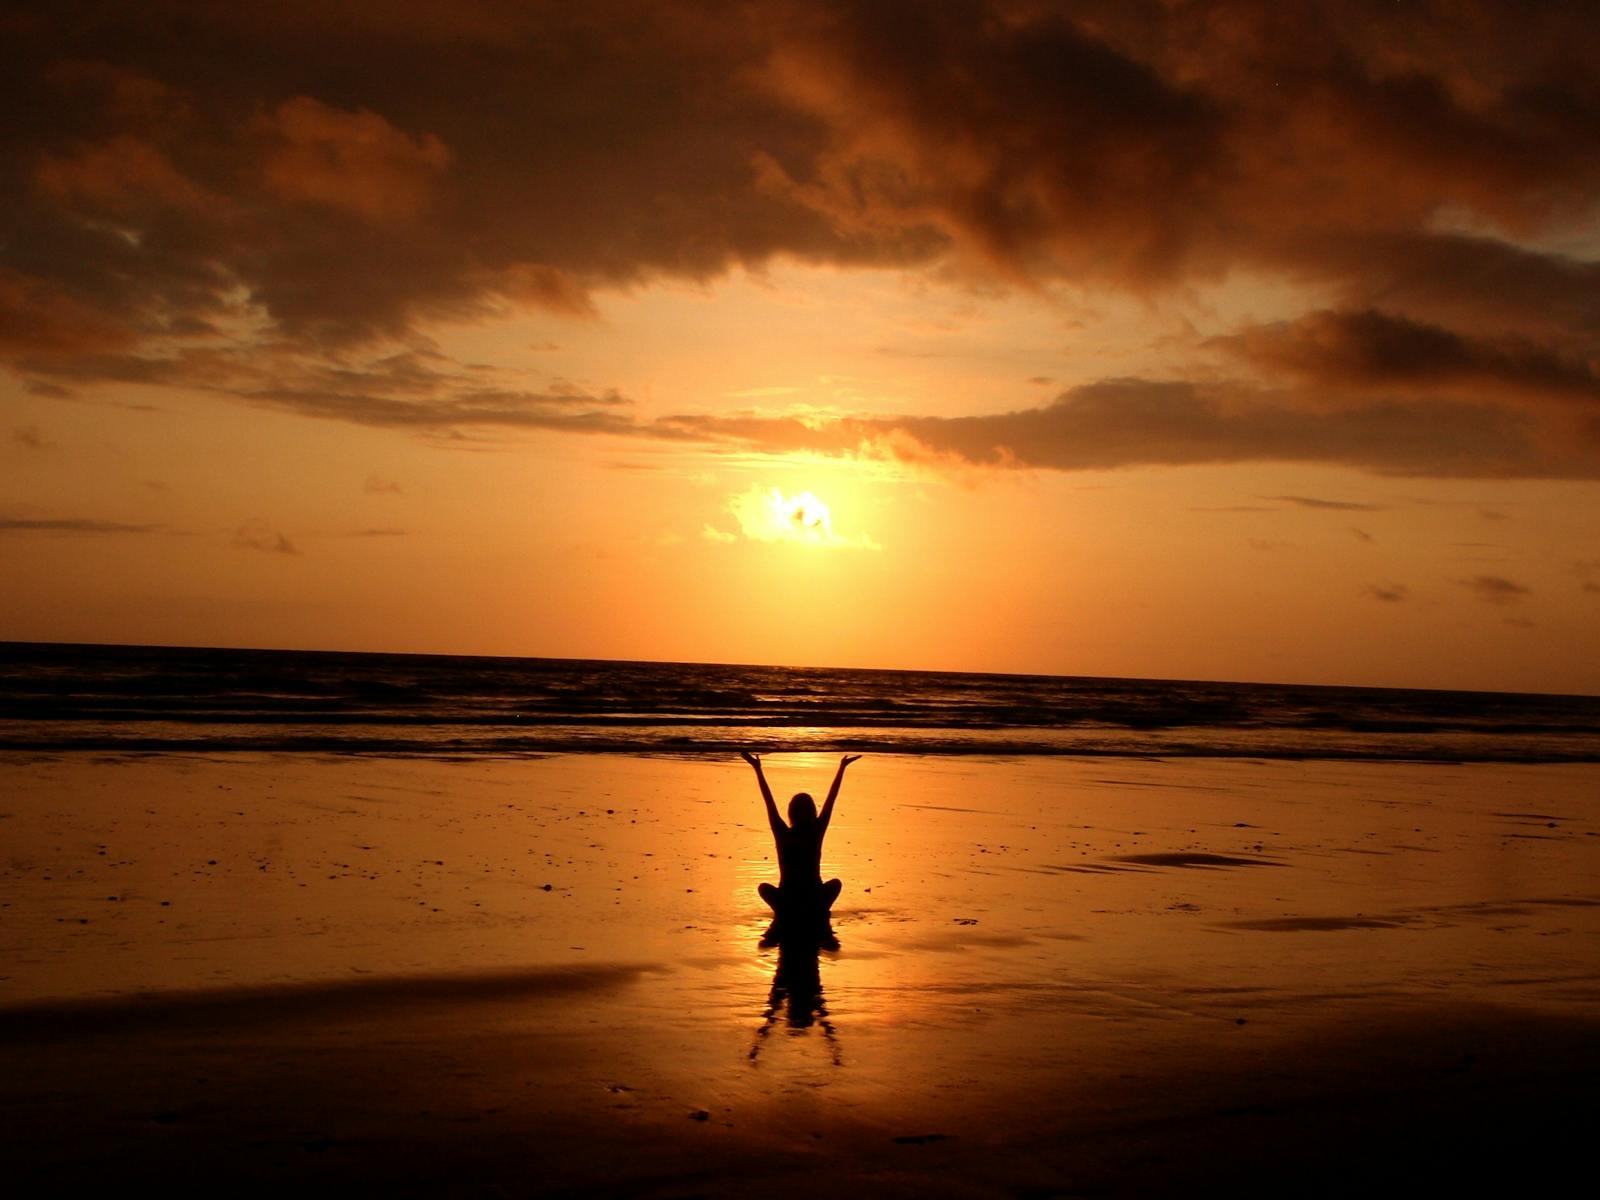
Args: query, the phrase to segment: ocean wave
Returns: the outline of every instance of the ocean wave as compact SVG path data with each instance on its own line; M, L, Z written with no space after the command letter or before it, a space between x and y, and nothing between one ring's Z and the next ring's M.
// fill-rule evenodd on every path
M719 756L745 748L941 754L1404 759L1430 761L1600 761L1600 698L1227 683L744 666L125 647L0 644L0 748L39 752L112 751L278 751L356 754L511 755L600 752Z

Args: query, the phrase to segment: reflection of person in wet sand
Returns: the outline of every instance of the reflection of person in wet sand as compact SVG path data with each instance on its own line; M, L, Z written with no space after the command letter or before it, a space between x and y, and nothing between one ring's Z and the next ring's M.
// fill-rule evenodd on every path
M797 793L789 803L789 824L785 824L779 814L758 755L745 751L741 756L754 768L775 842L780 869L780 884L762 883L758 890L763 900L772 908L780 924L826 924L828 913L842 887L839 879L822 882L820 868L821 848L847 766L861 756L847 755L842 758L820 815L810 794Z
M782 1019L791 1033L801 1033L815 1024L820 1026L835 1066L843 1066L841 1051L823 994L819 965L820 942L807 939L800 944L778 945L776 966L762 1025L758 1030L748 1055L750 1062L755 1063L770 1032Z

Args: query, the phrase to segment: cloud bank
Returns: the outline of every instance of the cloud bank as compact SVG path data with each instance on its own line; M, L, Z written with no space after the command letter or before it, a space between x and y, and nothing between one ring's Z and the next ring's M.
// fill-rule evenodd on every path
M170 0L156 5L18 4L7 10L8 69L0 81L0 357L40 392L105 381L181 383L302 415L408 430L526 429L657 437L1055 469L1263 459L1339 463L1392 474L1587 477L1600 475L1600 346L1600 63L1586 5L1223 2L1166 6L1009 0L536 4L462 0L328 6L297 0L232 6ZM599 291L667 278L699 280L777 260L948 273L1026 289L1063 281L1146 298L1245 272L1316 290L1315 308L1214 338L1208 362L1170 378L1102 381L1069 390L1050 404L997 415L850 420L816 431L773 416L638 422L623 397L478 379L467 368L426 358L428 326L531 308L589 320Z
M981 416L843 418L831 421L753 415L742 417L681 416L661 423L672 434L774 452L860 453L914 461L1006 468L1099 470L1130 466L1216 464L1263 460L1349 466L1391 475L1447 477L1512 477L1595 478L1600 468L1590 445L1564 443L1528 413L1487 404L1376 399L1332 407L1307 394L1244 387L1119 378L1071 389L1046 406Z

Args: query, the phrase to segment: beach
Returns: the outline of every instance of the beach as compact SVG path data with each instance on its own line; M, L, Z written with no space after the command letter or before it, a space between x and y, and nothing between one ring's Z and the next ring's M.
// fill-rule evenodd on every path
M141 1180L248 1190L352 1185L423 1194L745 1195L806 1193L988 1195L1377 1188L1441 1179L1536 1182L1577 1161L1600 1058L1600 835L1593 765L871 756L851 770L824 853L824 871L845 881L833 922L839 945L813 956L759 945L768 915L754 888L777 873L750 771L738 761L600 754L517 759L231 754L30 755L5 754L0 1109L11 1173L33 1191ZM768 759L775 791L824 791L835 759L801 753Z
M1600 4L733 0L72 4L7 2L0 200L0 1190L6 1195L1016 1200L1086 1197L1563 1196L1593 1175L1600 1037Z

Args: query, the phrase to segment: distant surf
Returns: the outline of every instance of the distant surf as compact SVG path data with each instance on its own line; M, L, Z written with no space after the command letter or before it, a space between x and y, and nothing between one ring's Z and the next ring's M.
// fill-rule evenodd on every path
M1600 762L1600 697L1077 677L517 658L13 643L0 643L0 749L37 751L281 751L356 754L505 756L593 752L720 756L748 746L775 752L825 751L1007 755L1106 755L1530 762Z

